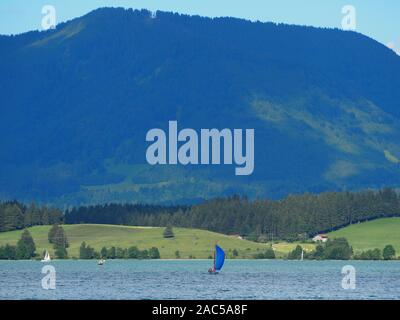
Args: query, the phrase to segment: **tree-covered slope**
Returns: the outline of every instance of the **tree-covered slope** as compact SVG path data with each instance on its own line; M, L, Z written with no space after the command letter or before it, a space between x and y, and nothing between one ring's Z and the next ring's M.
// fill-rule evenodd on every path
M291 196L278 200L257 200L253 201L235 196L227 198L217 198L187 208L183 207L178 208L174 211L172 207L145 209L135 205L123 205L113 204L74 208L66 212L65 220L68 224L91 223L119 224L139 226L162 226L172 225L182 227L203 229L226 234L238 234L249 239L261 241L274 240L303 240L311 238L316 234L330 232L353 224L380 218L396 217L400 216L400 195L391 189L385 189L378 192L369 191L357 192L328 192L315 195L307 193L302 195Z
M252 22L230 18L213 19L160 12L153 19L148 11L136 11L120 9L100 9L58 26L55 30L0 37L0 198L17 198L23 200L37 199L60 204L84 204L115 201L126 202L191 202L213 196L240 193L255 197L280 197L292 192L316 191L397 185L399 180L400 96L400 58L384 46L360 34L335 30ZM151 167L145 161L146 131L158 127L167 129L168 120L177 120L180 128L255 128L255 172L249 177L236 177L232 166L207 166L193 167L173 166Z

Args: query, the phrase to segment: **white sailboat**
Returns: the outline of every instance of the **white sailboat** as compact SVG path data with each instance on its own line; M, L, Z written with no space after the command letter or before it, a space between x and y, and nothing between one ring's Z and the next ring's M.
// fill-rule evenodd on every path
M50 255L48 251L46 249L46 252L44 258L40 261L43 262L47 262L51 261Z
M301 261L303 261L304 257L304 250L302 250L301 255Z
M103 265L105 263L105 259L101 258L102 259L98 260L98 265Z

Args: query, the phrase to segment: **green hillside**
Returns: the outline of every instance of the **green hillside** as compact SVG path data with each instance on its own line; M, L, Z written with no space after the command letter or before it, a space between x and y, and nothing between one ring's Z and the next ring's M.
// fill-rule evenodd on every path
M345 237L353 247L354 252L377 248L383 249L386 245L390 244L393 245L398 253L400 252L400 217L394 218L384 218L372 221L352 225L328 234L329 238Z
M208 231L202 230L182 228L173 228L175 238L169 239L163 238L163 232L164 228L152 227L135 227L125 226L81 224L83 225L64 225L70 245L68 251L70 257L79 257L79 245L84 241L89 245L99 251L104 246L109 247L113 246L118 247L127 248L131 246L137 246L140 250L148 249L154 246L158 248L163 259L175 258L175 252L179 250L181 258L188 258L192 256L196 258L207 258L212 254L213 246L216 242L224 248L229 256L232 256L232 250L235 249L239 252L239 258L251 258L255 253L261 252L267 245L239 239L236 237L224 235ZM37 226L29 228L37 247L37 252L40 253L47 249L52 254L52 247L48 242L47 236L50 226ZM0 233L0 246L7 243L12 244L16 244L20 236L22 231L20 230Z
M104 246L109 248L113 246L125 248L136 246L141 250L156 247L160 250L161 258L168 259L175 258L175 252L179 250L181 258L207 258L212 254L213 246L216 242L226 250L228 257L232 257L232 252L235 248L239 253L238 258L252 258L255 253L262 252L269 245L243 240L238 238L204 230L184 228L173 228L175 237L171 239L162 238L164 228L154 227L136 227L111 225L78 224L74 225L64 225L70 245L68 249L69 257L78 258L80 244L84 241L98 251ZM400 218L385 218L353 225L328 234L329 238L346 237L356 252L377 248L383 249L388 244L392 244L398 253L400 250ZM53 256L53 248L48 242L47 236L50 226L36 226L29 228L36 244L38 254L48 249ZM0 233L0 245L11 244L16 244L21 234L22 230ZM278 257L284 256L299 243L291 243L281 242L272 244ZM300 244L308 251L312 251L316 245L305 243Z

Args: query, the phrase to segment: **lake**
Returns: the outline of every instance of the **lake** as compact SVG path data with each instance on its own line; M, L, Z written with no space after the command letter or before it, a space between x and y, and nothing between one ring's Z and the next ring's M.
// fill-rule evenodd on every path
M62 261L53 261L49 264L56 269L56 290L46 290L42 288L42 278L47 275L41 273L45 264L38 261L0 261L0 299L400 299L400 261L294 261L272 260L227 260L222 272L217 275L209 275L206 270L212 265L212 260L109 260L102 266L98 266L95 260L66 260ZM342 289L342 266L353 265L356 271L356 289Z

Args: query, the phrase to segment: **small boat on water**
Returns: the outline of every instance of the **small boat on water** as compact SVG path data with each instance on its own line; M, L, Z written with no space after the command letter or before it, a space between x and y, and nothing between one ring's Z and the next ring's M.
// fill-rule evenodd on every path
M218 272L222 269L225 259L225 253L222 248L217 245L215 245L214 258L214 262L213 267L208 269L209 274L218 274Z
M41 261L42 262L50 262L51 260L49 252L48 253L47 249L44 257Z
M98 260L98 265L104 265L105 261L105 259L100 258L102 259Z

